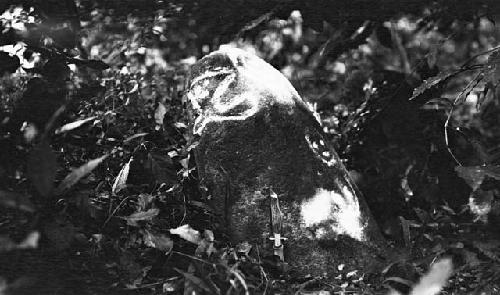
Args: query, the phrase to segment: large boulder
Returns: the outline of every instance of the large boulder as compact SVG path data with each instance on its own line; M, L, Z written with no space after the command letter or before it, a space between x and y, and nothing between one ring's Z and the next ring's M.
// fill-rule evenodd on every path
M364 200L355 187L336 152L324 138L317 116L302 99L288 80L277 70L257 56L235 48L227 48L209 54L192 66L188 94L194 134L200 137L196 150L196 159L200 181L208 189L207 201L221 217L230 240L235 243L246 241L263 245L274 245L268 239L279 233L284 239L284 259L297 273L319 275L335 273L340 263L357 268L371 263L384 246L384 242ZM272 214L271 197L277 197L281 213ZM275 219L273 228L270 215Z

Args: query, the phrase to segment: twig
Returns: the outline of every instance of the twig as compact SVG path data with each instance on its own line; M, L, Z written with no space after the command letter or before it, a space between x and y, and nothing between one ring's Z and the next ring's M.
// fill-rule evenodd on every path
M210 265L215 268L218 264L212 263L195 256L191 255L176 251L171 251L171 253L179 254L179 255L187 257L200 262ZM221 263L220 265L222 265Z
M166 283L173 280L180 278L178 277L174 277L162 281L153 283L145 284L139 286L128 288L126 289L129 290L137 290L149 288L162 284Z
M54 112L47 123L46 123L43 134L42 133L42 138L47 138L49 133L52 129L53 128L56 121L59 117L59 116L65 112L67 105L67 103L64 103Z
M456 97L451 107L444 125L445 141L446 147L448 151L454 160L459 166L463 166L462 164L457 158L451 149L449 143L449 138L448 131L449 123L455 107L458 103L460 99L465 92L470 87L475 83L477 84L478 80L479 77L483 75L483 72L479 72L468 84Z
M305 288L306 288L312 284L316 283L321 281L321 279L317 277L315 277L305 282L300 284L298 287L299 287L296 293L294 294L297 295L302 294L302 290L303 292Z
M282 4L278 4L272 8L271 11L268 12L255 19L252 20L245 24L245 26L239 30L240 31L236 34L235 39L238 39L242 37L245 32L252 30L258 26L265 22L267 22L281 9L283 5Z
M391 30L390 28L391 35L394 41L395 42L401 58L402 65L404 72L406 75L410 75L412 73L412 69L409 60L407 52L402 43L402 41L396 28L395 22L391 22Z
M346 28L346 31L338 32L331 37L321 46L320 50L317 54L317 59L312 67L318 68L323 67L328 60L336 60L341 54L359 46L360 45L366 42L366 40L372 32L375 26L375 22L371 21L365 21L360 27L351 34L346 36L345 32L351 33L350 28ZM334 41L341 38L347 38L336 43Z
M463 64L461 68L463 68L465 67L471 62L480 56L490 53L497 50L500 50L500 46L497 46L488 50L477 54L472 56L465 62Z
M239 272L236 268L238 265L237 263L230 268L228 268L229 272L235 276L243 287L245 291L245 295L249 295L250 294L246 282Z
M124 198L108 217L104 223L103 224L101 228L102 230L105 227L110 220L116 213L120 207L124 204L124 202L130 198L132 196L128 196Z

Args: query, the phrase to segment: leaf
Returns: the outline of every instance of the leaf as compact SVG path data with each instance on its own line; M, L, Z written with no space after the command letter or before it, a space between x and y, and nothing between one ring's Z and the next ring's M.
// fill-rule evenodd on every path
M201 243L202 239L200 233L192 228L191 228L189 224L186 224L181 226L174 229L170 229L170 233L176 235L178 235L183 239L194 244L198 245Z
M500 50L495 50L489 57L487 63L487 68L485 72L487 83L487 87L494 91L500 80Z
M127 180L130 170L131 163L133 159L133 157L131 157L129 161L123 166L115 180L115 181L112 187L112 193L115 194L119 192L121 190L126 187L126 184Z
M171 293L171 294L177 291L178 291L179 288L175 282L165 282L164 284L163 282L162 289L163 293L166 294Z
M467 85L459 94L455 100L457 102L464 102L469 95L479 83L483 80L485 76L484 73L481 73L474 77L472 81L470 81Z
M70 60L76 65L79 66L85 66L95 70L102 71L107 69L111 67L110 66L104 62L100 60L87 60L74 58Z
M133 226L137 226L137 221L151 220L159 214L159 209L154 208L146 211L137 212L132 214L127 217L121 217L125 220L127 220L127 224Z
M236 277L237 281L239 281L241 285L244 289L245 290L244 294L247 295L249 295L248 287L240 271L234 268L229 268L228 270L232 275ZM232 286L236 288L235 280L231 280L230 282Z
M23 131L23 136L26 142L27 143L31 143L36 138L39 133L39 131L34 123L26 123L21 129L22 133Z
M133 140L134 139L146 136L147 135L149 134L147 133L138 133L140 134L136 134L131 136L127 138L122 142L127 143Z
M238 34L240 35L244 32L251 30L255 28L259 25L270 20L274 15L274 13L272 12L268 12L249 22L242 28Z
M214 210L211 207L204 203L199 201L193 201L191 200L187 203L190 205L201 209L209 213L214 214Z
M185 279L194 284L197 289L201 289L207 292L209 293L207 294L212 294L213 292L213 290L201 279L190 273L186 272L174 267L174 270L178 272L183 275Z
M403 237L405 244L406 247L410 247L411 245L410 223L410 221L401 216L399 216L399 217L401 224L403 235Z
M57 168L57 164L56 157L47 141L43 139L43 141L33 148L28 157L28 175L31 181L40 195L46 197L50 195L53 189L54 181L56 173Z
M167 110L164 104L160 102L157 107L155 111L154 116L156 124L161 125L163 124L164 116L166 115L167 111Z
M462 166L458 166L454 168L458 176L465 180L466 183L474 190L475 190L480 187L481 184L484 179L485 175L484 171L479 167L477 166L468 167Z
M424 275L411 291L410 295L423 295L421 294L431 295L438 294L441 290L446 284L453 270L452 259L446 258L440 260L434 264L432 266L428 273Z
M99 70L101 71L110 68L110 66L104 62L100 60L88 60L84 62L84 65L95 70Z
M456 170L458 176L464 179L469 186L474 190L478 189L482 183L486 176L488 176L497 180L500 180L500 166L492 165L486 165L484 166L459 166L455 167L455 172Z
M174 127L181 129L185 129L189 127L184 123L182 122L176 122L172 125L174 125Z
M13 192L5 191L1 191L0 189L0 205L7 207L9 207L19 209L28 212L32 212L36 211L34 206L29 199L29 196Z
M134 85L131 90L126 93L128 94L132 94L138 91L139 87L139 83L135 82Z
M153 195L149 194L143 194L145 193L141 194L137 197L137 209L138 211L142 211L146 209L154 200L155 198Z
M488 176L497 180L500 180L500 166L496 165L485 165L487 166L482 166L483 170L487 176Z
M249 254L253 247L248 241L243 241L245 242L241 242L236 245L235 249L237 253L241 253L245 255L249 255ZM342 264L338 266L339 268Z
M209 230L205 230L203 234L203 238L198 245L197 249L195 251L195 255L199 257L200 257L204 254L208 255L206 256L211 256L216 250L214 246L214 236L213 232Z
M104 155L104 156L91 160L85 164L74 170L64 178L64 179L59 185L56 190L56 195L61 195L69 189L74 185L82 178L89 174L92 171L108 157L108 155Z
M475 215L475 221L480 220L484 222L487 222L488 217L487 217L490 212L492 208L492 204L495 197L493 191L489 190L485 191L481 189L475 189L471 194L469 198L469 203L468 203L470 211Z
M482 95L479 95L477 101L476 106L476 110L479 111L480 111L483 104L486 99L489 92L491 91L491 92L494 98L495 97L495 93L496 87L491 80L488 80L492 77L486 77L486 82L484 88L482 92Z
M499 65L500 63L500 50L494 50L489 56L486 65L490 67Z
M67 132L75 129L78 128L88 122L96 119L97 117L94 116L86 119L84 119L78 120L64 125L61 127L55 130L55 134L59 134Z
M413 284L414 283L410 280L399 277L392 276L385 279L383 283L394 282L411 287Z
M422 107L422 109L427 110L448 110L452 108L453 104L447 99L440 97L436 98L432 98L426 101L425 103Z
M439 74L424 81L421 85L414 89L412 96L409 100L413 100L422 95L426 92L432 89L437 89L435 88L439 87L445 83L451 78L460 73L460 70L447 70L439 73Z
M171 251L173 247L173 241L167 236L163 234L153 234L149 231L145 231L144 240L146 246L158 249L158 250L163 251L167 253L171 252Z

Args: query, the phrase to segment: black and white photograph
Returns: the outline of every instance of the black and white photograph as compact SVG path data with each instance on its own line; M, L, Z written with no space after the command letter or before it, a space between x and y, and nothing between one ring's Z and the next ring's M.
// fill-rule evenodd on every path
M0 295L256 295L500 295L500 0L0 0Z

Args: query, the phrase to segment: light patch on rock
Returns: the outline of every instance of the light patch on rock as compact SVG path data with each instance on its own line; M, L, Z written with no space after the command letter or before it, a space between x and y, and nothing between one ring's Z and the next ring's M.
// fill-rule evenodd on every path
M307 227L326 221L330 219L332 214L332 206L334 206L335 196L334 198L335 193L322 189L318 189L315 195L311 199L307 200L301 204L301 215L304 222Z
M315 194L311 199L304 201L301 205L301 216L304 223L307 227L312 227L324 222L327 223L336 234L345 234L359 241L364 241L364 227L361 221L361 214L358 200L354 196L351 190L346 186L344 186L341 193L321 188L316 190ZM315 234L319 238L327 232L323 229L321 230L316 230Z
M328 166L330 167L334 166L337 162L337 161L328 148L324 143L323 139L319 141L319 146L317 141L311 138L310 134L306 134L305 137L306 141L308 144L309 148L313 151L315 156L324 163Z

